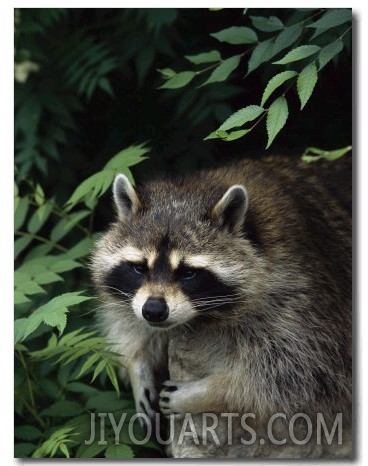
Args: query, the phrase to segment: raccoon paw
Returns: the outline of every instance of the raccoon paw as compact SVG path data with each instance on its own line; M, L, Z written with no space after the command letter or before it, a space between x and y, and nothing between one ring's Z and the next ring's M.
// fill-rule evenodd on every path
M136 398L136 409L138 413L144 414L147 416L140 416L139 421L142 428L146 433L150 429L148 424L149 422L153 430L155 427L155 418L156 414L159 410L158 399L156 392L154 389L142 386L139 394Z
M193 397L195 397L197 392L195 383L191 382L181 382L167 381L163 383L164 387L159 394L159 403L160 411L166 416L171 416L177 419L184 417L187 412L191 412L191 408Z

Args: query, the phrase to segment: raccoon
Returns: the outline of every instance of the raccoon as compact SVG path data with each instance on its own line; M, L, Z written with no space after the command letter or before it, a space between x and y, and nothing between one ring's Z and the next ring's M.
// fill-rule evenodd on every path
M258 419L265 419L275 413L321 413L332 416L337 412L351 413L351 291L351 200L351 156L346 156L339 161L308 164L288 157L275 156L258 159L247 159L231 165L175 179L159 179L134 188L125 175L117 174L113 186L113 197L117 213L116 220L96 244L91 263L93 281L103 303L96 313L99 326L118 353L122 354L122 377L131 383L137 410L154 420L156 411L179 418L188 413L218 412L255 413ZM190 365L194 380L171 380L168 364L168 348L172 348L180 363ZM181 355L179 349L182 338L191 342Z

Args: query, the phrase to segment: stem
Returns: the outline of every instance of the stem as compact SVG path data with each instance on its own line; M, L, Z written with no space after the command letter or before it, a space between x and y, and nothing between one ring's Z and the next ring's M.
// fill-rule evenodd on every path
M30 399L30 405L27 400L22 397L22 400L28 410L33 416L44 430L47 426L45 422L39 417L37 413L35 401L30 378L25 360L21 351L17 351L17 356L23 367L26 375L27 383L28 390Z
M41 242L49 245L64 252L68 252L68 249L48 239L36 234L31 234L27 232L23 232L18 230L15 233L16 235L24 237L29 237L37 240Z

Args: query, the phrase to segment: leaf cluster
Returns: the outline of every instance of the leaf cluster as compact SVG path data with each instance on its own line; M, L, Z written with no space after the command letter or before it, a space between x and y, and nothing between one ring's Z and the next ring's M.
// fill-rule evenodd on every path
M158 69L165 81L159 89L177 89L185 86L195 79L204 76L208 77L197 87L201 88L210 84L227 81L235 70L240 74L246 68L245 79L258 68L282 69L271 78L266 85L259 104L251 104L238 110L227 118L217 129L204 139L221 139L225 141L232 141L246 135L265 118L267 133L267 149L271 145L277 135L284 126L289 116L289 108L286 95L294 86L300 101L300 107L302 111L310 98L318 81L320 73L324 67L348 46L351 33L351 9L304 9L300 11L296 20L294 13L283 21L277 16L252 16L246 11L244 15L246 26L232 26L210 34L212 38L223 44L235 45L237 53L227 58L222 57L221 50L215 49L184 57L198 69L176 72L171 68ZM277 93L270 105L265 104Z
M90 315L96 305L96 299L88 290L82 291L88 278L86 274L86 258L96 236L93 232L93 216L98 200L109 188L116 173L121 170L131 177L130 168L144 159L147 148L140 145L126 148L114 156L102 169L80 184L64 205L59 205L55 199L48 197L41 185L24 176L17 170L14 196L15 218L15 270L14 274L15 298L15 319L14 328L15 350L15 456L39 458L48 457L88 457L103 456L111 458L123 457L131 458L137 455L148 456L153 449L161 451L152 441L138 448L130 441L126 429L121 432L121 438L117 439L111 424L106 425L106 444L100 445L96 434L96 442L87 446L85 442L91 435L91 419L95 422L97 431L98 413L110 412L117 416L127 412L126 425L134 412L134 404L130 394L122 389L116 372L121 368L120 355L108 349L114 344L98 335L91 325ZM142 434L137 426L137 438Z

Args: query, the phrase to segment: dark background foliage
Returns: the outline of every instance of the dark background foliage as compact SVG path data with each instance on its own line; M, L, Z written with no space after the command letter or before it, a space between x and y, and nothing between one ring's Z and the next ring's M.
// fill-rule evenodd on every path
M151 149L149 158L135 169L139 180L155 172L171 172L178 173L206 166L254 151L264 150L266 139L265 131L259 127L245 139L230 143L202 140L235 110L259 100L265 85L272 75L269 67L260 68L244 79L244 72L236 70L230 82L213 84L197 90L195 85L175 90L159 90L162 78L156 70L169 67L179 70L183 69L183 56L213 49L219 45L209 34L224 28L246 23L241 9L227 9L216 11L200 9L22 9L19 13L19 24L16 28L16 60L21 60L26 53L41 69L30 75L26 83L16 83L16 108L24 112L24 122L19 133L21 139L31 138L29 125L32 120L39 146L31 154L29 141L22 147L18 137L16 161L37 177L41 176L45 189L65 196L88 175L93 173L120 149L134 143L148 142ZM297 114L290 118L270 150L274 152L287 151L301 152L309 145L331 148L345 146L351 143L351 55L345 53L338 63L331 61L325 68L312 97L302 114ZM291 18L292 9L251 9L251 15L277 15L282 19ZM92 82L97 69L106 78L100 87ZM290 102L297 107L297 94L290 93ZM229 44L221 44L225 57ZM93 75L88 83L88 71ZM80 82L87 76L87 83Z

